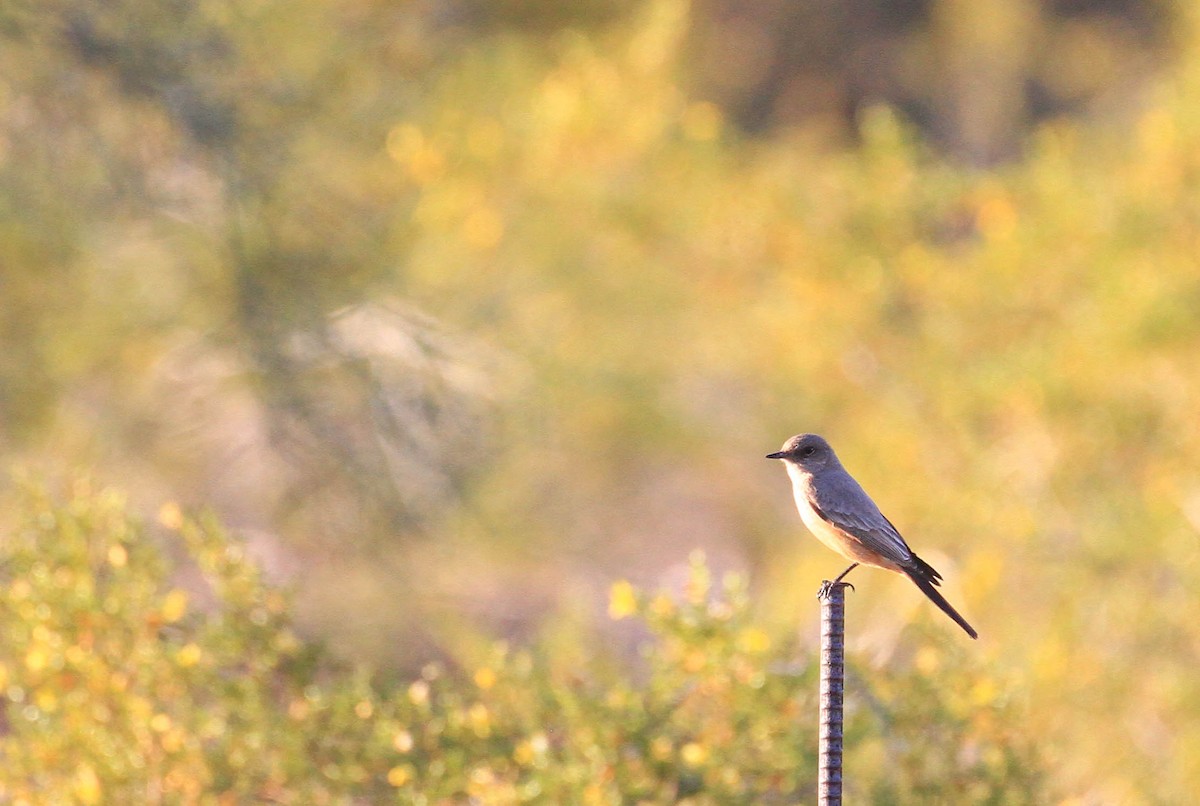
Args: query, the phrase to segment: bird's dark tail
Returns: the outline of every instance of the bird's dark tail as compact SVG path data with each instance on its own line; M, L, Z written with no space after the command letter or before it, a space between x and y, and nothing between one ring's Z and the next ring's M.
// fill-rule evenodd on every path
M921 559L913 555L914 567L903 569L905 573L934 604L952 619L973 639L978 639L978 634L960 614L949 603L935 586L939 584L941 577L938 572Z

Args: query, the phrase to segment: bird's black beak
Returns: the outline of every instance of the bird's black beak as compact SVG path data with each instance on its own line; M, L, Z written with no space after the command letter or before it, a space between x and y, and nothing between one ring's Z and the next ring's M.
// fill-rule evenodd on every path
M775 452L767 455L765 458L772 459L783 459L786 455L782 452Z

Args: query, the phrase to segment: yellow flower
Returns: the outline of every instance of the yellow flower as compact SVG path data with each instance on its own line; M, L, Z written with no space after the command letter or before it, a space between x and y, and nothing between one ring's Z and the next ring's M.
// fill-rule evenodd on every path
M407 692L410 700L414 705L421 705L428 702L430 691L429 684L423 680L417 680L410 685Z
M198 663L202 656L202 650L194 643L188 643L179 649L176 655L176 660L179 665L185 668L193 666Z
M983 706L991 704L998 698L1000 692L998 686L995 681L989 678L985 678L978 681L971 689L971 701L976 706Z
M545 755L549 747L549 741L544 733L539 732L532 735L529 739L519 742L513 753L514 761L523 766L529 766Z
M188 597L186 592L176 588L167 593L165 597L160 612L165 623L173 623L179 621L185 614L187 609Z
M394 748L401 753L407 753L413 749L414 741L412 734L406 730L400 730L394 736L392 742Z
M918 651L914 660L914 664L921 673L927 675L931 675L935 673L940 665L940 656L938 650L931 646L923 646Z
M109 564L116 568L124 567L127 563L128 559L128 552L121 544L115 544L108 549L107 556Z
M165 751L169 753L174 753L178 752L183 748L186 741L186 734L181 730L177 728L173 728L163 734L160 740L160 744Z
M160 508L158 514L158 522L167 529L178 530L183 526L183 513L178 503L174 502L166 502Z
M482 787L486 787L492 784L496 781L496 776L495 772L485 765L482 764L473 768L469 773L469 779L471 783L476 784Z
M412 769L410 765L405 764L396 766L390 769L387 775L387 780L390 785L398 788L403 786L413 778Z
M43 688L38 690L35 696L34 701L38 708L46 713L52 713L58 709L58 700L57 696L53 690L47 688Z
M482 667L474 673L474 681L479 688L483 690L487 690L493 687L497 681L497 675L495 671L488 667Z
M361 719L368 719L373 715L374 709L373 703L370 701L365 699L358 702L354 708L355 714Z
M657 594L651 601L649 605L650 610L656 617L665 618L674 614L676 607L674 601L668 596L664 594Z
M737 646L740 651L749 654L760 654L769 650L771 643L769 635L762 629L755 627L749 627L741 630L737 638Z
M534 761L535 755L528 741L520 741L514 749L513 753L513 757L516 762L522 766L529 766Z
M637 594L632 584L627 581L621 580L613 584L610 591L608 614L614 620L619 620L636 614L638 609Z
M25 664L27 669L32 672L39 672L47 667L49 660L48 654L43 648L35 646L29 649L25 656Z
M690 742L681 747L680 756L686 766L693 767L699 767L707 761L709 756L708 750L702 745L696 742Z
M89 764L83 764L77 768L73 788L77 801L88 806L100 803L102 799L102 788L100 780L94 769Z

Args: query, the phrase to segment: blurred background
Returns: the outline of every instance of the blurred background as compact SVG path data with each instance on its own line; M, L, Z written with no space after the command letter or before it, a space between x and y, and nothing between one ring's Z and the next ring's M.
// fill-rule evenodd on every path
M683 584L689 552L702 547L714 569L746 571L764 620L816 637L816 584L844 566L802 530L782 467L761 458L795 432L823 433L912 545L947 577L947 594L982 634L975 651L1019 682L1060 784L1099 803L1175 802L1200 789L1200 542L1200 13L1185 0L854 0L792 3L785 0L505 0L166 2L54 0L0 5L0 437L5 464L64 479L81 470L125 489L149 519L165 500L211 510L247 540L272 580L295 588L301 628L347 655L412 669L477 634L521 642L577 620L602 619L613 580L666 588ZM851 599L852 646L882 659L901 624L940 617L905 581L868 569Z

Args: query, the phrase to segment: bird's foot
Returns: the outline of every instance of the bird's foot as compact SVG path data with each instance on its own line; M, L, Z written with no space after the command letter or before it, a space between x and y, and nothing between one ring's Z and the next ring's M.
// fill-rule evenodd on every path
M832 590L835 586L848 587L854 591L854 586L850 583L843 581L846 576L860 564L855 561L832 581L824 580L818 591L817 598L821 600L827 598Z
M848 588L855 590L854 584L840 580L840 578L832 581L828 580L823 580L821 585L818 590L817 595L817 599L822 600L827 599L835 587Z

